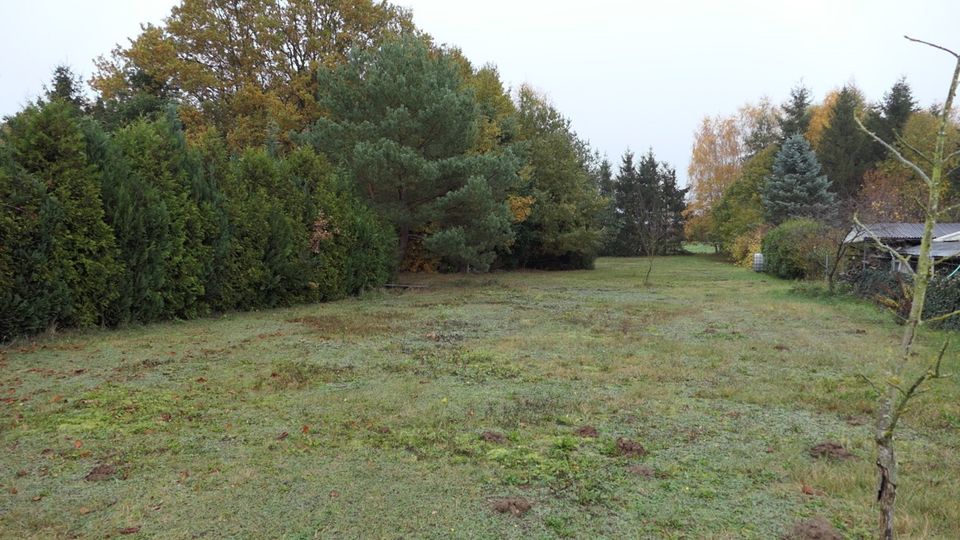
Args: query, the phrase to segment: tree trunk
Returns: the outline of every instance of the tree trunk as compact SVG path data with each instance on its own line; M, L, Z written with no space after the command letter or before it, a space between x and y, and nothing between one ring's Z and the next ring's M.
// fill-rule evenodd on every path
M894 520L897 484L897 464L891 428L893 415L893 409L896 397L895 389L889 389L881 404L875 440L878 451L877 464L879 475L879 484L877 496L881 511L881 518L880 537L884 540L894 540Z

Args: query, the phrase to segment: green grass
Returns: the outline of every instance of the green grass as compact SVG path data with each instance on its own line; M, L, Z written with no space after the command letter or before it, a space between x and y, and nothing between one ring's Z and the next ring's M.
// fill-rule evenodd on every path
M0 348L0 445L0 538L101 538L135 526L142 537L354 538L449 537L522 538L774 538L805 517L823 515L849 537L870 537L876 522L870 417L876 399L860 375L877 375L881 359L895 352L900 331L887 315L861 302L796 296L785 283L701 256L655 259L650 286L643 286L646 259L600 260L595 271L556 273L532 272L471 276L406 276L430 288L376 293L341 302L110 331L66 333ZM912 538L960 538L960 386L951 379L933 385L906 416L898 442L902 464L899 524L901 535ZM827 440L840 442L858 458L840 462L814 460L808 448ZM511 496L525 497L533 508L520 517L492 510L493 500ZM617 450L619 436L641 443L648 454L632 457ZM917 369L944 336L923 333ZM97 464L116 467L113 477L98 482L83 479ZM957 354L951 353L944 370L960 372ZM584 424L597 428L597 438L576 435ZM483 440L486 430L504 434L503 442Z

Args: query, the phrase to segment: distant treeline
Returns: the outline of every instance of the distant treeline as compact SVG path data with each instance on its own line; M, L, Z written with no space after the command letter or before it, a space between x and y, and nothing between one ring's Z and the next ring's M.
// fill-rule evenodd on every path
M67 67L59 67L43 96L0 124L0 341L53 328L146 322L339 298L383 285L397 271L486 271L492 268L590 269L597 254L661 253L679 248L683 192L676 189L674 171L648 154L635 170L629 153L617 178L611 178L610 165L571 129L570 123L543 96L526 86L510 93L492 65L476 69L456 49L438 45L412 25L410 12L383 2L252 1L184 0L160 26L148 26L129 44L98 60L92 98Z

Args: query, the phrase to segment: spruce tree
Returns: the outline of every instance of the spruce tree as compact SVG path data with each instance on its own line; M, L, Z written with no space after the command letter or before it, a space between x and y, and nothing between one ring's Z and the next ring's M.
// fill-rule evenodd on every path
M810 112L811 98L811 93L809 89L801 84L797 84L790 92L790 99L781 106L782 114L780 120L780 131L783 138L788 138L797 133L804 134L809 126L811 116Z
M821 167L814 152L805 137L799 134L795 134L786 140L774 159L772 173L766 180L763 192L763 205L767 221L775 225L795 217L807 217L818 220L829 220L836 214L836 197L831 191L830 181L826 175L820 175Z
M856 124L854 116L863 103L858 89L846 85L838 95L837 101L829 115L829 122L817 147L817 156L825 173L831 181L832 189L841 203L848 203L856 197L860 190L864 173L875 163L876 156L873 151L873 144L869 138Z
M901 77L884 96L882 101L871 109L865 123L868 129L886 141L896 141L897 137L903 135L903 130L911 115L919 110L910 87L905 78ZM873 162L881 161L886 158L886 149L874 140L872 144L873 156Z
M686 190L678 188L674 169L656 159L651 148L641 159L639 165L634 165L634 156L629 150L624 154L615 186L615 204L619 223L613 254L621 256L660 255L680 252L683 235L683 218Z

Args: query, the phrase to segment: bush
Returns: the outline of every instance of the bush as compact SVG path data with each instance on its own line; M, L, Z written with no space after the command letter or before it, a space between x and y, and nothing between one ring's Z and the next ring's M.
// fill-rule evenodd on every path
M730 249L730 256L736 265L747 268L752 268L753 264L753 254L761 252L763 239L769 229L767 225L758 225L752 229L736 237L731 244Z
M924 318L928 319L948 314L960 310L960 277L954 277L950 278L938 277L932 280L929 286L924 306ZM937 327L956 330L960 328L960 317L955 316L936 323Z
M829 229L825 224L806 218L795 218L787 221L770 231L763 239L762 248L767 272L786 279L810 279L822 276L825 269L825 260L832 254L833 246L828 236Z

